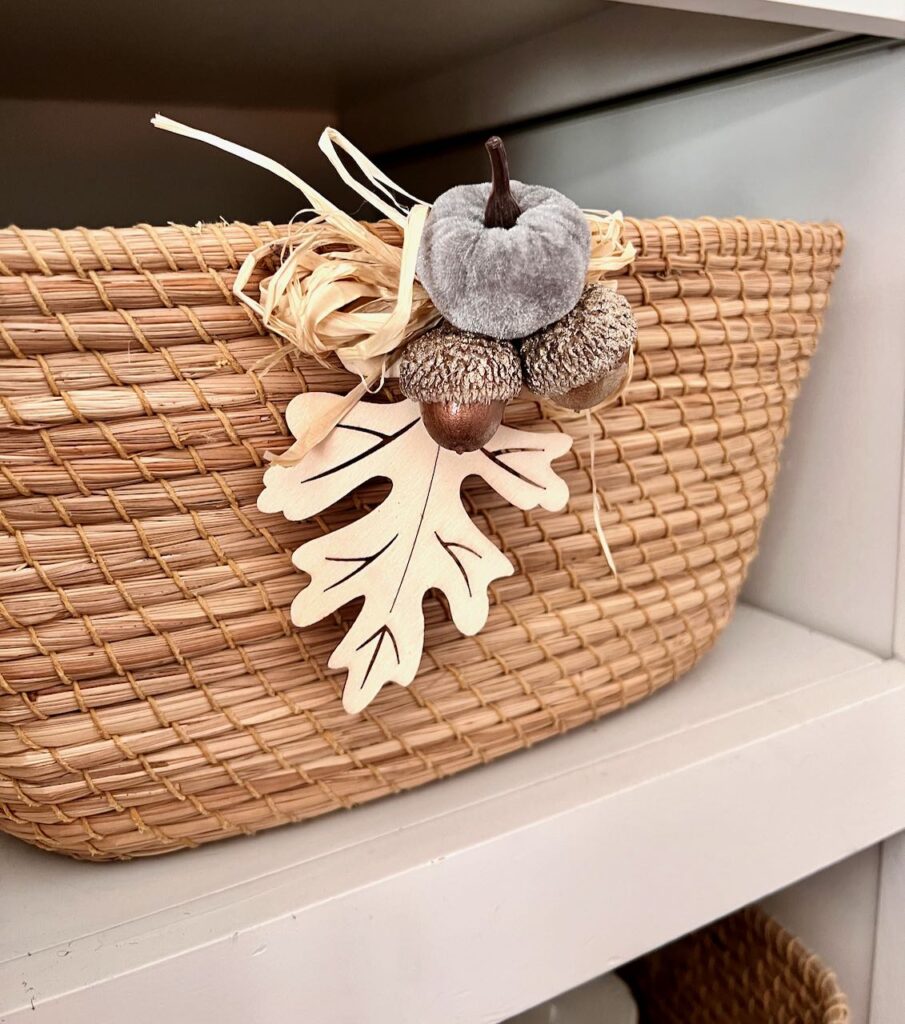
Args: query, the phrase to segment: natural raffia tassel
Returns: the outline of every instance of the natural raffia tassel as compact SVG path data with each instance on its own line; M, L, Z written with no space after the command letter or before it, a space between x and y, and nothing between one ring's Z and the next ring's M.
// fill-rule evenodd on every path
M348 393L343 404L312 424L290 450L277 457L281 465L294 464L315 447L383 375L402 343L438 321L439 315L422 287L415 281L415 259L429 208L391 180L335 129L326 128L318 144L343 181L391 221L367 225L350 217L282 164L250 149L159 115L151 120L155 127L214 146L271 172L300 190L316 217L251 252L241 266L233 287L234 295L253 310L268 330L283 338L298 350L323 362L333 352L350 372L358 374L362 381ZM261 282L258 300L247 289L258 266L277 249L287 253L276 272ZM354 179L336 153L338 148L349 156L374 189ZM395 198L399 194L415 203L409 211Z
M613 556L602 525L600 489L596 472L595 443L592 418L594 412L604 409L613 404L621 398L631 381L634 367L634 352L631 348L628 355L627 367L620 387L595 409L589 408L583 411L588 432L589 452L589 471L592 489L592 509L596 533L602 552L615 579L620 579Z
M384 356L394 352L402 342L440 319L426 293L415 280L415 258L429 207L388 178L361 152L333 128L326 128L318 144L343 181L393 223L365 224L350 217L286 167L272 159L240 145L158 115L152 119L153 126L206 143L270 171L300 190L316 216L285 236L257 248L245 259L234 285L234 293L262 319L264 325L306 354L322 360L325 355L335 352L349 371L365 376L380 370ZM288 253L276 272L260 284L260 302L246 291L256 267L277 248L282 248ZM374 189L354 179L337 154L338 148L348 155ZM395 195L412 200L411 210L400 204Z

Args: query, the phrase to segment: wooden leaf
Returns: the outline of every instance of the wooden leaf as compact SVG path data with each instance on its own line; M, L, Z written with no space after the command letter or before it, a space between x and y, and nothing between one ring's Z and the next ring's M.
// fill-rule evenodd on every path
M393 486L380 506L350 525L303 544L294 552L293 563L311 576L311 583L296 596L290 614L295 625L308 626L357 598L365 597L358 617L330 658L329 667L349 670L342 701L349 712L361 711L387 681L409 686L417 671L423 650L424 624L422 605L425 592L434 587L446 596L454 623L463 634L473 635L483 627L489 612L487 588L492 581L514 572L510 562L474 524L461 503L460 488L466 476L479 475L509 502L520 508L562 509L568 498L567 485L552 469L551 462L569 450L571 438L561 433L533 433L502 426L483 450L460 455L439 447L425 431L417 404L408 400L387 404L360 402L342 418L336 428L295 466L273 466L266 471L258 506L264 512L282 512L289 520L302 520L321 512L370 479L386 478ZM294 435L302 436L311 420L327 415L343 397L319 393L298 395L288 407L287 420Z

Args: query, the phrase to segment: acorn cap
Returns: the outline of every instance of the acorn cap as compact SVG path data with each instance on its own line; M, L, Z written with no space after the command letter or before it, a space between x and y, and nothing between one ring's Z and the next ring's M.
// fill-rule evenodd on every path
M521 350L526 385L536 394L543 396L561 395L583 385L599 379L619 366L636 341L637 329L630 303L620 294L601 284L587 286L575 308L556 322L523 340Z
M521 364L512 343L462 331L445 322L411 341L404 350L400 361L399 376L401 389L408 398L425 403L454 402L465 404L488 404L495 401L507 401L518 396L522 386Z

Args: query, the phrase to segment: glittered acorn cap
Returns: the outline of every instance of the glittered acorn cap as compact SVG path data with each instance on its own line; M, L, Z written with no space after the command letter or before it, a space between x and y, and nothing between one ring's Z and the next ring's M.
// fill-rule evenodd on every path
M597 380L614 370L624 361L636 340L637 328L630 304L623 296L600 283L586 287L576 307L555 323L524 339L521 350L526 384L535 394L543 396L559 396Z
M399 375L401 389L408 398L424 403L456 402L463 404L489 404L496 401L507 401L516 397L522 388L522 373L518 356L513 344L460 330L446 321L413 340L406 347L400 360Z

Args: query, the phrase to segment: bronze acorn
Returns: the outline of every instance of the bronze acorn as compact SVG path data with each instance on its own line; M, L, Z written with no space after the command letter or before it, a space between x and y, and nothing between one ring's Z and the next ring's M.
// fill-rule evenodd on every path
M447 322L442 323L409 343L400 359L399 376L401 389L406 396L420 403L424 425L431 437L441 446L460 453L479 449L491 439L501 423L505 403L519 394L522 385L521 366L514 346L510 343L459 330Z
M614 394L622 384L628 368L628 358L636 340L637 328L630 304L624 297L603 285L597 284L586 287L576 307L555 323L524 339L520 347L526 385L531 391L560 405L578 411L591 408Z

